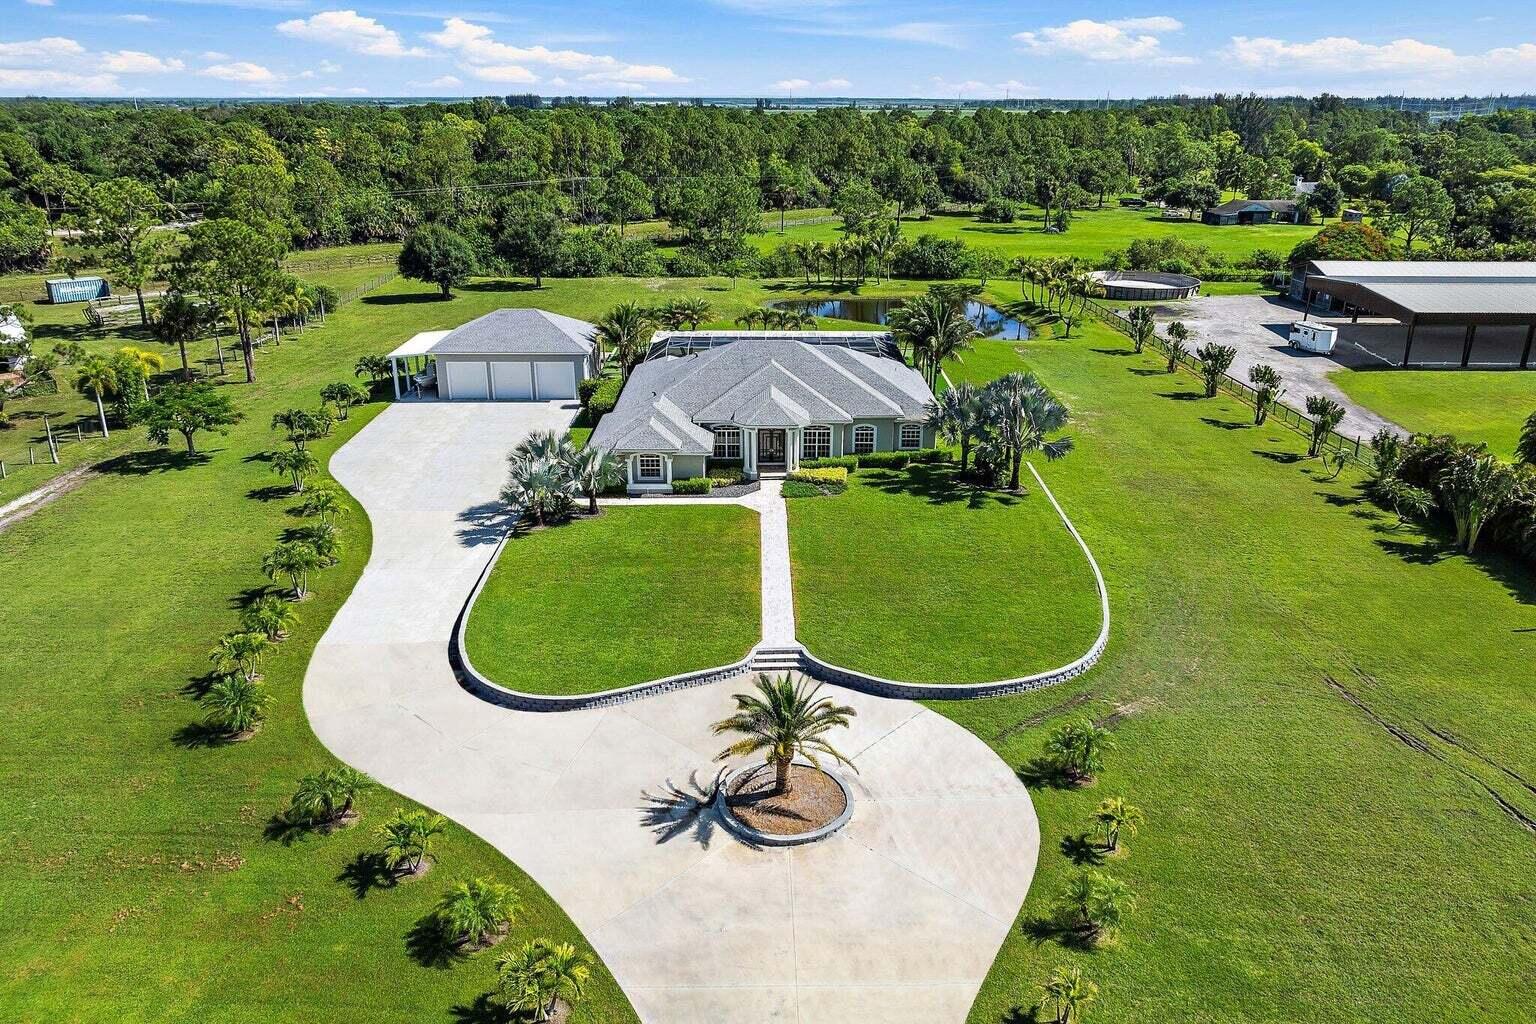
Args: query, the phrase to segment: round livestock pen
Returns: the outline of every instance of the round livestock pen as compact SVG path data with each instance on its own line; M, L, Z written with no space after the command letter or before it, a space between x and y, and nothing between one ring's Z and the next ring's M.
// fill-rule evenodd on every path
M1093 275L1103 289L1105 298L1113 300L1168 300L1192 298L1199 294L1201 282L1198 278L1183 274L1145 271L1097 271Z

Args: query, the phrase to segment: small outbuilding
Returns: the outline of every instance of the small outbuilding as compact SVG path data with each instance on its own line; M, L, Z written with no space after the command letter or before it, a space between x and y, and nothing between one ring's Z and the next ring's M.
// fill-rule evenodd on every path
M439 399L454 401L552 401L577 399L579 380L599 373L599 359L593 338L597 328L587 322L534 308L510 308L493 311L450 331L419 334L390 354L399 396L398 361L417 359L428 365L412 379L420 386L435 385Z
M1213 225L1255 225L1273 223L1297 223L1299 219L1298 204L1293 200L1269 200L1235 199L1203 211L1202 222Z
M52 304L82 302L110 296L110 286L104 278L97 276L87 276L74 278L50 279L45 282L47 301Z

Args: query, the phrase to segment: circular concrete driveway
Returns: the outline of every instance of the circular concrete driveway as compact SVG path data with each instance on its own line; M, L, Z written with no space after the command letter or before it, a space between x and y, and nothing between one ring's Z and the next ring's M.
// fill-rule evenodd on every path
M666 694L612 708L562 713L522 713L487 704L458 687L448 663L453 621L500 537L495 501L509 448L527 431L567 425L574 410L553 405L506 403L422 403L393 405L336 454L330 470L366 508L374 528L373 555L359 583L319 644L305 679L304 704L315 732L338 757L486 838L543 885L584 932L647 1022L941 1023L962 1021L1027 891L1038 852L1038 826L1027 792L1007 766L975 736L918 704L841 690L835 696L858 709L855 726L838 745L855 759L856 815L844 830L819 844L790 849L749 849L720 828L709 811L693 812L692 797L713 778L720 741L708 732L746 679Z

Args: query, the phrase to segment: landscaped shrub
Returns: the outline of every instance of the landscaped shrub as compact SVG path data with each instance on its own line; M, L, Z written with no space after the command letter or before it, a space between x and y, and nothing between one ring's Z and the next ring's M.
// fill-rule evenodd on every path
M595 420L613 409L616 405L623 387L623 379L617 376L602 378L587 404L588 411Z
M838 467L810 468L801 468L788 474L787 480L827 485L832 484L846 486L849 471L844 467Z
M1014 223L1017 215L1015 205L1009 200L1000 196L994 196L989 198L978 213L977 219L985 223Z
M717 487L734 485L742 483L745 478L743 465L740 461L732 460L719 460L711 459L708 464L706 474L709 480Z
M713 484L709 477L693 477L674 480L671 485L672 493L679 495L700 495L707 494L711 491Z
M840 467L845 469L850 473L854 472L859 466L859 457L854 455L842 455L844 456L825 457L802 460L800 464L802 469L815 469Z
M892 262L891 270L894 276L904 278L940 280L956 280L973 276L977 254L962 241L926 234L919 237L912 245L901 250Z
M895 469L904 468L911 464L940 463L950 461L951 453L941 449L919 449L907 451L880 451L861 454L857 456L858 468L872 468Z
M690 248L683 248L665 259L666 275L673 277L688 278L712 276L714 269L702 255Z
M588 377L581 380L578 385L578 397L582 408L588 408L594 396L603 383L602 378Z

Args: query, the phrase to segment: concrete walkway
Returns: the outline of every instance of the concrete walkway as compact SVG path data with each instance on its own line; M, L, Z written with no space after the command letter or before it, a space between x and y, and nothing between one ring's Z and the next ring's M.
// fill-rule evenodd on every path
M494 498L504 474L504 454L525 431L567 423L572 410L513 403L411 403L387 409L334 457L331 471L367 509L374 529L373 558L317 648L305 679L304 705L317 735L337 756L483 836L539 881L579 925L648 1023L947 1024L962 1021L1026 893L1038 853L1038 826L1027 792L1011 770L974 735L918 704L835 690L859 714L838 745L856 761L854 818L843 831L816 845L789 850L749 849L693 803L714 776L722 740L709 733L747 679L670 693L617 707L565 713L520 713L484 703L457 686L446 657L453 621L505 526ZM784 569L766 572L788 596L787 539L773 544ZM793 631L793 605L766 598L777 609L772 629ZM763 495L764 537L781 500Z

